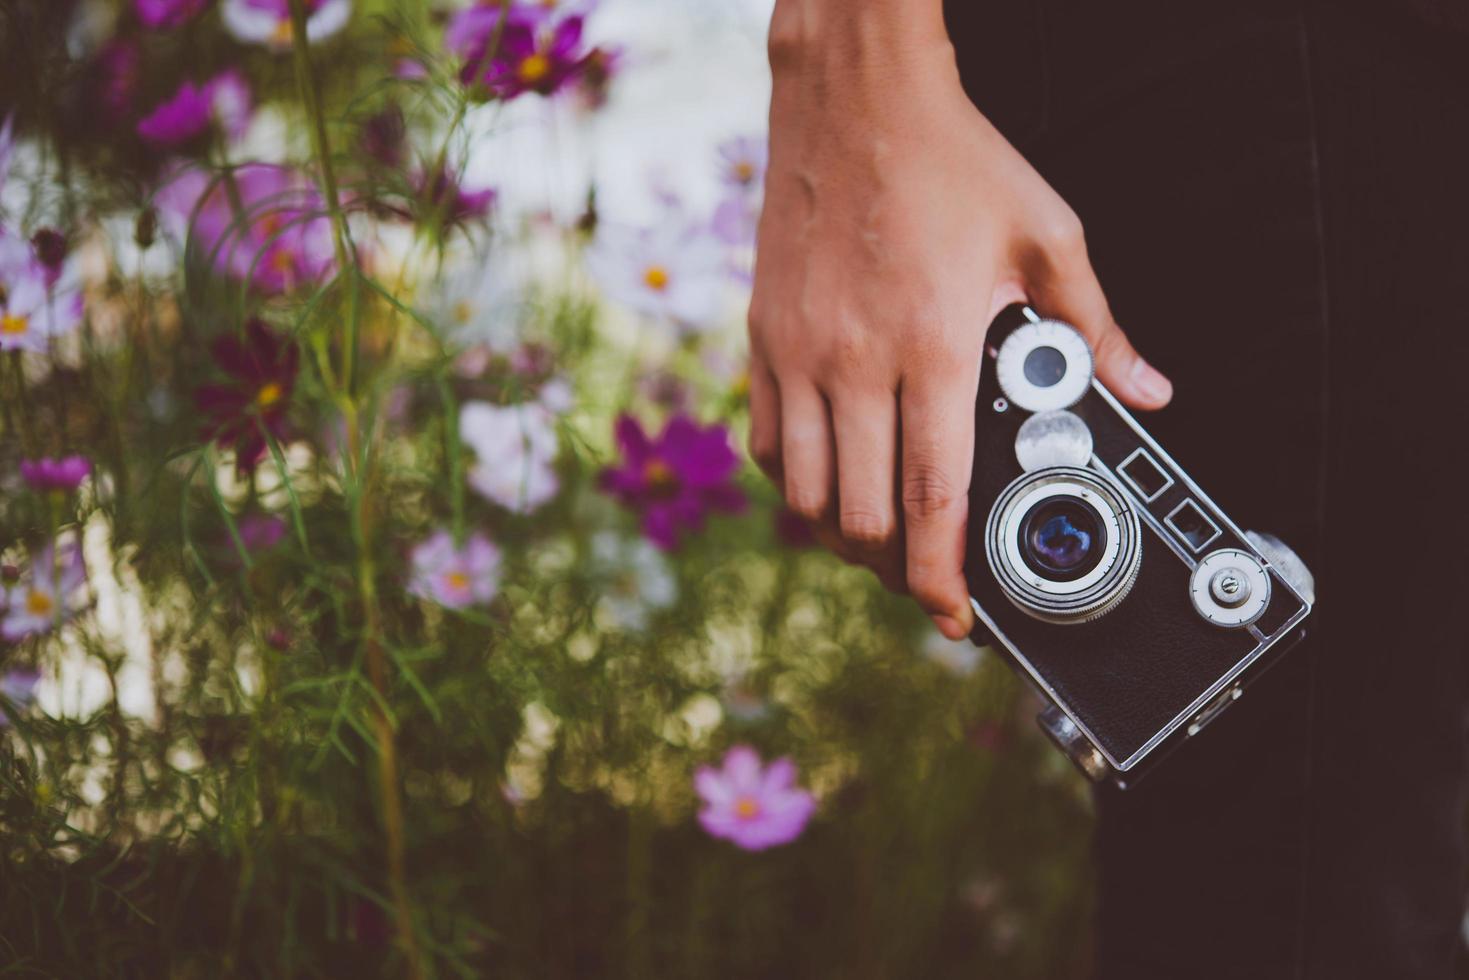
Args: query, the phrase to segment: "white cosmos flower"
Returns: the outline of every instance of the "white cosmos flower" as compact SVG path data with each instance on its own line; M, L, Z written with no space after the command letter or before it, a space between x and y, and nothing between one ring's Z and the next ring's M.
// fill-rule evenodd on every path
M606 296L641 313L669 321L683 329L697 332L710 328L721 311L724 294L726 262L725 249L707 228L672 220L644 230L603 226L587 254L588 267Z
M598 605L599 617L617 628L633 631L645 629L650 613L671 607L678 598L678 584L670 561L657 547L642 537L628 538L611 531L603 531L594 536L591 542L591 563L593 572L603 584L603 593Z
M497 352L506 352L514 346L518 339L522 306L519 287L511 279L503 262L497 262L477 253L459 263L432 288L432 297L427 312L431 321L448 337L459 343L483 345Z
M223 0L220 13L226 29L239 41L249 44L261 44L276 50L290 49L293 37L289 0ZM336 34L347 24L351 15L351 0L305 0L308 12L306 26L307 40L314 43Z
M475 460L468 474L470 486L487 499L517 513L529 513L552 499L559 489L559 482L553 466L558 448L554 415L543 405L536 402L501 407L480 401L469 401L461 407L459 419L460 437L474 452Z

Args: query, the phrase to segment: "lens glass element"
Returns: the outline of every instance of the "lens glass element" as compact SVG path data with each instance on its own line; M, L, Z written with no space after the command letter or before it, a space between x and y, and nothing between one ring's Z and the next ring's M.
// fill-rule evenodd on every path
M1052 580L1065 581L1079 578L1096 566L1105 549L1105 533L1099 517L1090 505L1074 497L1051 497L1037 504L1021 524L1021 555L1034 572Z
M1065 375L1067 366L1065 355L1053 346L1038 346L1027 354L1023 363L1023 372L1027 381L1040 388L1049 388L1057 384Z

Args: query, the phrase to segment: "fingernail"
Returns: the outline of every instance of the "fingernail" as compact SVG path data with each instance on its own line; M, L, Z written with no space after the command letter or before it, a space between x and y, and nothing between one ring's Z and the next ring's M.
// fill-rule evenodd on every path
M935 614L930 617L938 629L949 640L958 640L964 638L967 632L959 622L949 616L941 614Z
M1129 375L1130 382L1136 391L1150 401L1167 401L1172 395L1172 384L1167 378L1140 357L1135 360Z

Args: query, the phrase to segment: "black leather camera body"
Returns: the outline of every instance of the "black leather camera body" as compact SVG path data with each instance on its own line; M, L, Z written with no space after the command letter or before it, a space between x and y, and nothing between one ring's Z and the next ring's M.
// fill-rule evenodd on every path
M1262 671L1300 638L1315 595L1310 573L1290 549L1267 535L1241 531L1093 376L1091 350L1075 328L1019 306L1003 311L987 336L977 407L966 574L978 623L975 639L1004 654L1047 704L1037 722L1088 778L1127 787L1178 743L1201 733Z

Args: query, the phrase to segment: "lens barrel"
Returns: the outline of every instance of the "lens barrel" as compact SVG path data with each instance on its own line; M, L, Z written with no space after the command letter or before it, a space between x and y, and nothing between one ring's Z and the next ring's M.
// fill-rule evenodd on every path
M1094 620L1112 610L1129 593L1140 566L1142 540L1137 516L1120 492L1105 477L1086 468L1065 466L1034 470L1016 479L1000 494L989 515L985 537L987 560L1004 593L1018 608L1039 620L1069 625Z

